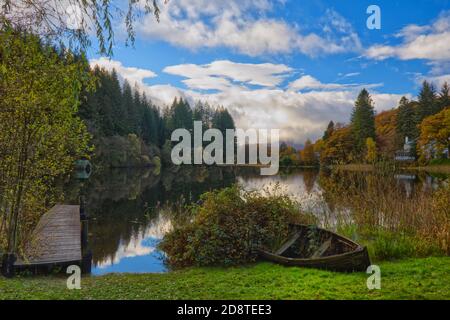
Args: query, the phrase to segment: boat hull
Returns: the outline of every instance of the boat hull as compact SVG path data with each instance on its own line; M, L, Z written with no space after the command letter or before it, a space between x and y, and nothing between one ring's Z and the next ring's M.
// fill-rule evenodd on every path
M322 239L322 245L323 250L318 249L315 254L304 256L292 256L295 250L291 250L296 244L307 243L306 236L311 228L311 226L299 225L295 225L294 227L297 234L276 252L272 252L267 250L261 249L258 250L259 256L263 259L283 265L290 266L317 268L335 271L346 272L355 272L366 271L371 264L368 252L366 247L361 246L355 242L347 238L333 232L316 227L318 238Z
M371 265L369 256L366 247L362 247L352 252L331 256L312 259L305 259L284 257L264 250L259 250L260 257L266 260L287 266L291 266L315 268L343 272L365 272L370 265Z

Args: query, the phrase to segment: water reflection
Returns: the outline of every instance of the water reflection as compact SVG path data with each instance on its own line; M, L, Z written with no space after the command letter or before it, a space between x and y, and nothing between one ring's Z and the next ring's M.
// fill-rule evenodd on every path
M300 203L303 210L316 213L322 212L327 203L323 203L322 190L319 184L319 170L304 169L306 170L297 170L288 172L284 172L279 175L270 177L264 176L247 174L243 173L237 177L237 181L247 190L259 191L266 189L272 191L277 188L284 193L288 194Z
M162 260L162 253L156 250L156 246L165 234L171 227L170 212L162 209L181 203L189 203L197 200L202 193L215 189L229 186L237 180L233 168L176 167L159 175L154 175L151 169L143 170L113 170L101 173L94 173L90 179L84 182L73 181L66 188L66 202L77 203L80 194L84 194L87 210L90 217L88 241L93 254L92 269L92 274L102 274L112 272L163 272L167 270Z
M430 175L404 172L393 174L389 177L380 177L372 173L332 172L313 170L295 170L288 172L282 172L276 176L260 176L258 169L209 168L203 167L177 167L156 175L150 170L116 170L100 173L94 173L89 180L81 183L73 181L66 188L66 201L76 203L80 194L86 194L86 208L91 219L89 223L89 244L93 253L92 274L103 274L113 272L164 272L168 270L163 261L163 253L156 249L157 244L172 227L171 211L164 208L197 201L200 195L207 191L232 185L237 182L243 185L248 190L273 189L277 185L301 203L302 209L318 216L323 225L332 225L339 219L351 218L351 210L347 203L342 203L342 199L351 192L347 185L357 185L362 190L375 187L380 179L394 188L406 199L417 196L417 194L438 188L445 176L435 177Z
M161 213L149 221L148 225L140 224L139 231L132 235L130 239L125 238L121 240L115 252L110 254L104 254L100 256L94 255L92 274L103 274L113 272L132 272L136 273L147 272L164 272L166 269L162 261L163 257L162 253L157 250L156 246L166 233L170 231L172 227L171 221L169 217ZM91 234L91 241L94 245L100 240L95 234ZM95 231L102 222L95 221L94 226ZM136 224L139 222L124 222L127 223Z

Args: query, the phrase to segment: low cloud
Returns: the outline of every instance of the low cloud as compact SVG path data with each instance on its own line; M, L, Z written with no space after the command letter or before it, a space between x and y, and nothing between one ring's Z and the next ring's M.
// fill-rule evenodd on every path
M435 76L431 75L425 76L419 75L416 79L416 81L417 85L421 85L423 81L427 81L433 84L438 90L446 83L450 85L450 74L443 74L445 75Z
M216 89L220 90L221 88L228 87L232 84L254 85L266 87L274 87L281 83L284 79L293 69L283 64L278 64L264 63L260 64L238 63L226 60L220 60L204 65L188 64L184 64L166 67L163 71L167 73L184 77L189 78L189 80L182 81L189 87L195 89Z
M132 67L127 67L123 66L121 62L116 60L112 60L104 57L100 57L102 58L90 60L90 66L98 66L105 69L110 71L115 69L119 76L122 76L122 78L127 80L131 85L138 84L143 84L144 79L157 77L157 74L150 70Z
M309 75L305 75L294 81L289 84L289 89L292 90L301 90L299 91L306 90L355 90L359 89L366 88L366 89L380 87L384 85L382 83L372 84L350 84L328 83L323 83L313 77ZM348 75L345 76L348 77Z
M283 84L292 72L291 68L285 65L261 64L241 64L228 61L218 61L205 65L186 64L166 67L165 72L185 77L184 82L188 89L183 89L167 84L149 85L144 83L142 77L136 77L136 69L142 71L137 74L146 74L144 69L131 68L125 67L119 62L111 60L102 60L102 65L109 70L116 66L121 66L117 71L121 78L128 79L132 78L141 80L137 84L156 105L170 105L175 97L182 97L187 100L193 105L197 100L207 101L212 105L221 105L227 108L234 118L238 127L245 128L280 128L281 139L301 143L308 139L314 140L322 136L324 128L330 120L346 123L349 121L352 109L360 87L372 88L381 86L381 84L336 84L324 83L306 74L283 89ZM396 107L400 98L404 95L372 92L375 107L378 112ZM245 86L249 84L257 85L257 88ZM241 66L246 72L237 72ZM211 89L215 89L215 92L204 92ZM90 64L95 64L98 60L94 60ZM300 88L309 90L302 92ZM409 94L404 94L410 98Z

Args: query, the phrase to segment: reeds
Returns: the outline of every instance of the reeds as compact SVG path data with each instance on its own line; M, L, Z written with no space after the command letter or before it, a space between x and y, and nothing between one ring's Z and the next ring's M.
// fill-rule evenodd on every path
M385 259L413 256L424 256L440 254L450 255L450 185L446 182L442 182L438 188L429 181L414 183L407 180L395 179L391 173L387 174L380 172L362 175L357 173L334 173L329 177L321 177L321 184L325 191L324 196L333 209L336 217L334 227L349 236L356 237L362 242L367 244L374 258Z

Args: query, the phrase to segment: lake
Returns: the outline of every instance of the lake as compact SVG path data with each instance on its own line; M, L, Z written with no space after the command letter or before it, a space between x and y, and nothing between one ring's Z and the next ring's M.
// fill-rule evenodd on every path
M153 173L151 169L116 169L101 173L95 172L87 181L73 181L66 186L66 201L75 203L81 194L85 194L86 208L89 218L89 245L93 253L92 274L99 275L114 272L148 273L167 272L168 268L163 262L164 254L157 250L157 244L172 227L170 210L184 204L198 201L200 195L205 192L239 183L247 190L259 191L279 189L295 198L301 204L301 210L311 213L318 217L319 224L331 228L339 219L350 218L352 207L350 196L352 188L347 186L361 185L363 191L381 179L381 185L388 185L398 193L398 201L402 202L439 188L442 182L447 179L447 175L432 175L414 172L397 172L382 176L368 172L342 172L338 174L311 169L298 169L280 172L277 176L260 176L257 168L175 167L158 174Z

